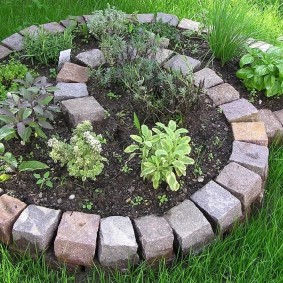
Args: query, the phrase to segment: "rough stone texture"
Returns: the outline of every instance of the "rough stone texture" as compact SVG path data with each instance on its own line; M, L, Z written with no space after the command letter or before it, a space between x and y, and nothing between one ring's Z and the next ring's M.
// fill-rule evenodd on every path
M209 216L215 224L220 233L222 233L231 228L234 222L241 218L242 216L241 202L230 193L222 187L213 181L211 181L191 196L191 200Z
M0 196L4 194L4 191L1 187L0 190Z
M93 68L98 67L104 64L105 63L105 59L103 53L98 49L93 49L88 51L80 53L76 56L76 58L77 60L85 65Z
M77 24L77 21L69 19L63 19L65 20L61 20L60 23L62 25L66 28L68 27L77 26L78 22Z
M0 45L0 60L5 58L6 57L10 54L12 53L12 51L5 47Z
M161 37L160 47L163 48L167 48L169 46L170 42L170 40L168 38L164 37L162 39Z
M66 100L61 102L62 110L63 114L67 116L70 125L73 127L77 126L80 123L86 120L90 120L93 124L101 122L104 118L105 113L103 107L95 100L93 96L88 96L90 97L86 97Z
M174 231L177 238L177 245L181 250L183 254L190 252L191 250L197 252L205 245L212 241L214 237L214 233L210 224L201 212L195 205L194 203L189 200L185 200L185 201L169 210L164 216Z
M24 36L28 35L36 37L38 35L39 31L39 30L38 26L34 25L31 26L26 28L20 31L19 33Z
M167 49L163 48L165 49L159 49L156 53L155 60L160 64L164 63L174 52L171 50Z
M23 40L23 36L18 33L16 33L6 38L2 41L2 44L11 49L16 51L20 51L23 50L24 46Z
M154 22L155 18L154 14L137 14L136 17L137 17L137 21L140 23L150 23Z
M173 250L173 243L174 239L173 232L170 226L166 220L162 217L158 217L152 215L143 217L134 220L135 227L138 235L139 241L141 243L142 251L143 258L148 261L153 261L160 258L171 259L174 257Z
M90 21L90 19L94 16L92 15L83 15L83 17L86 23L89 21Z
M234 140L239 141L257 144L259 145L268 146L268 137L266 133L265 127L263 122L240 122L238 123L232 123L232 129L234 137Z
M83 212L72 212L68 211L63 214L58 230L56 238L54 244L54 249L56 257L61 261L75 265L92 266L95 253L96 249L96 243L98 230L100 222L100 215L81 213Z
M242 204L245 211L249 209L251 205L260 195L262 191L262 182L261 177L257 174L238 164L233 162L225 166L216 179L216 183L217 182L229 191L236 197L240 200Z
M193 71L195 71L199 69L201 64L201 62L190 57L183 55L175 55L168 61L163 65L167 68L170 68L177 71L181 71L184 75L190 74Z
M162 23L166 23L172 26L176 26L175 27L178 25L179 21L178 17L175 15L163 13L158 12L156 18L156 22L161 21Z
M61 210L56 210L34 205L30 205L25 209L15 223L12 230L13 238L13 246L17 249L23 251L29 248L32 253L36 251L40 252L47 249L52 239L57 228L58 224L61 214Z
M12 243L12 227L14 223L22 211L25 209L27 205L19 200L5 194L0 197L0 242L4 243L4 244L8 245Z
M273 114L271 110L265 109L261 109L263 110L259 110L259 120L263 122L266 130L266 132L270 142L272 141L275 136L283 136L283 128L281 124L275 115Z
M56 81L59 82L72 82L85 83L88 81L89 77L88 68L86 67L79 66L79 65L67 62L66 62L61 69L57 76Z
M273 113L281 124L282 126L283 124L283 109L278 111L273 112Z
M253 122L258 121L258 111L255 106L254 106L249 102L245 99L240 99L229 103L221 105L220 108L223 110L224 114L229 122Z
M84 83L64 83L60 82L55 86L59 89L54 92L54 102L56 103L59 101L75 98L79 98L84 97L89 95L86 84Z
M258 42L253 42L248 46L251 48L255 48L259 49L264 52L266 52L270 47L271 49L272 45L262 41L256 41Z
M111 216L101 220L99 235L98 254L98 258L101 264L105 266L121 268L126 268L130 262L131 263L135 264L139 262L139 258L137 252L138 246L136 242L134 231L132 224L129 217L115 216Z
M49 23L48 23L41 25L43 28L45 30L50 33L57 34L55 33L60 33L64 32L65 28L63 26L56 22L51 22Z
M238 91L229 84L228 83L224 83L211 88L210 87L207 91L207 94L216 106L231 102L240 98L239 93Z
M268 171L268 159L269 151L267 147L254 144L237 141L233 141L233 146L232 153L229 160L231 162L236 162L250 170L260 175L264 181L266 179Z
M203 81L203 87L206 89L223 83L223 79L218 76L214 71L208 68L205 68L199 71L194 74L194 82L196 86L200 85Z
M70 62L71 60L71 49L67 49L67 50L60 51L58 63L58 68L56 69L61 70L62 66L67 62Z
M185 18L181 20L178 26L178 28L186 30L190 30L195 32L199 32L200 30L200 23L195 21L189 20L191 19L185 19Z

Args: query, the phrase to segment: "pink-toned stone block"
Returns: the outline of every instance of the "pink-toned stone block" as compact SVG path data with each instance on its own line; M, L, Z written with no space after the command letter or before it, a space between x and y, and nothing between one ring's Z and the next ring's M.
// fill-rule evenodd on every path
M57 82L70 82L85 83L88 81L89 77L88 68L86 67L79 66L79 65L67 62L66 62L61 69L56 78Z

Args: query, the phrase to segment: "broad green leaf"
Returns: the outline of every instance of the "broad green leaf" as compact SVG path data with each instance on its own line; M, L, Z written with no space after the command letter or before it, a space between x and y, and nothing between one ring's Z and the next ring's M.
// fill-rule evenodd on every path
M236 76L241 79L245 79L248 78L253 77L253 70L250 68L243 68L241 69L236 72Z
M0 153L4 153L5 149L5 147L3 143L0 143Z
M41 115L45 114L43 112L43 111L42 107L38 105L37 105L33 108L35 112Z
M14 117L9 116L5 115L0 115L0 120L4 122L5 124L9 124L14 122Z
M42 184L43 183L43 179L39 179L36 183L38 185Z
M139 146L135 145L131 145L127 147L124 151L126 153L130 153L134 152L134 151L139 149Z
M46 180L46 185L51 188L53 188L53 184L49 179L47 182Z
M36 173L32 175L37 179L41 178L41 175Z
M256 67L254 73L255 75L259 76L263 76L269 74L270 71L269 70L267 66L263 65L260 65Z
M155 155L158 156L167 156L168 154L168 152L167 151L162 149L159 149L155 151Z
M7 163L14 169L18 167L18 163L17 160L13 154L9 152L7 152L3 155L5 156L0 156L0 159L2 159Z
M53 96L49 95L43 99L38 101L39 104L42 105L47 105L53 100Z
M23 161L19 166L19 170L20 172L27 171L33 171L47 169L50 167L44 163L43 163L39 161L32 160L30 161Z
M183 175L187 174L186 173L186 167L183 162L182 162L178 160L177 160L172 163L174 167L178 168L178 170L182 172Z
M23 120L27 119L32 113L32 110L28 108L25 108L23 114Z
M172 191L176 191L178 190L180 186L176 179L176 177L174 173L175 172L169 171L166 174L166 182L167 182L169 186Z
M50 174L50 172L48 171L46 172L45 172L43 176L45 177L43 178L48 178Z
M137 135L130 135L131 139L132 139L137 142L140 143L144 140L139 136Z
M240 61L240 65L241 69L244 65L250 64L254 62L254 57L252 55L248 54L247 54L243 56Z
M15 130L12 128L7 128L3 127L1 128L0 129L0 140L5 139L7 138L15 135Z
M42 128L49 129L53 129L53 127L49 122L45 121L38 121L38 123Z
M168 127L171 129L169 130L175 131L176 129L176 122L172 120L170 120L168 124Z
M147 139L147 138L151 136L151 132L146 125L142 125L141 128L142 135Z
M156 169L155 167L151 167L147 168L143 170L142 169L141 176L141 177L145 177L153 173Z
M35 136L37 137L38 136L45 139L48 137L46 135L41 128L37 125L37 127L35 129Z
M144 143L147 147L151 148L152 147L152 143L149 141L145 141Z

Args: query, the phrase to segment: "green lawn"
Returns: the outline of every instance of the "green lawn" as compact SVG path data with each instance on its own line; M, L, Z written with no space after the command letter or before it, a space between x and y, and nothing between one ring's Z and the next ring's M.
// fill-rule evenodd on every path
M170 267L166 267L162 263L156 271L143 265L125 274L118 272L110 275L99 270L93 272L88 279L84 276L85 282L121 282L144 283L158 282L219 283L260 283L270 282L279 283L283 282L283 152L283 147L272 147L270 157L270 170L263 208L258 212L247 222L234 230L224 241L219 239L197 256L188 256L183 261L179 260ZM69 14L73 15L88 14L96 8L102 8L106 7L106 2L85 0L85 1L66 0L58 1L51 0L11 1L5 1L1 2L0 16L1 22L0 39L26 26L65 18ZM55 271L47 268L43 260L34 261L28 258L12 258L4 246L0 246L0 283L50 282L84 282L81 277L76 281L72 274L67 274L66 270ZM107 1L130 13L136 11L142 12L161 11L174 13L181 17L188 17L201 20L203 8L211 1L190 0L170 1L150 0L138 0L131 2L127 0L113 1ZM250 1L258 4L258 6L249 6L255 17L260 18L264 26L261 38L275 42L277 37L283 29L283 24L279 14L281 9L275 1L259 1ZM275 6L267 5L267 2L275 2Z

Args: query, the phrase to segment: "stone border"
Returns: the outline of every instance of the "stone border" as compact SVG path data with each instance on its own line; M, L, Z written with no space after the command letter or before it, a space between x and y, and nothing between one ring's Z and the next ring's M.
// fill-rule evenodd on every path
M194 80L196 85L202 82L209 98L224 114L231 124L234 136L233 149L228 163L223 169L215 180L210 181L188 199L171 209L162 217L151 215L135 219L119 216L113 216L100 219L99 215L68 211L63 213L61 211L34 205L28 205L17 199L9 196L0 189L0 241L9 246L10 250L20 252L28 250L32 253L45 251L49 262L57 266L63 263L71 267L100 265L107 267L125 269L129 264L136 264L141 260L145 260L151 263L161 258L173 260L179 251L184 255L190 252L198 252L206 245L212 242L216 236L230 231L236 221L243 221L250 212L253 205L262 201L264 190L264 186L268 171L268 157L269 151L267 146L277 133L283 134L283 109L273 113L269 110L257 110L251 103L244 99L240 99L239 93L230 85L226 83L212 70L207 68L199 70L200 62L192 58L182 55L176 55L170 59L171 53L167 52L165 67L181 70L184 74L188 72L188 66L194 69ZM14 51L19 51L23 49L23 36L27 33L37 34L38 26L31 26L2 40L0 47L0 60L6 58ZM161 13L157 13L156 18L180 29L200 32L200 23L185 19L180 20L174 15ZM70 20L63 20L59 23L48 23L40 26L52 33L62 32L70 24ZM57 80L62 83L77 82L76 87L83 89L84 96L89 99L84 83L89 79L84 74L80 76L81 81L71 79L67 81L58 74ZM136 18L139 22L144 23L155 21L155 14L137 14ZM251 40L249 43L252 48L258 48L265 51L272 46L263 42L255 42ZM68 67L70 51L68 49L62 56L61 69ZM73 101L84 98L66 97L61 92L56 101L71 98ZM77 17L78 22L88 22L90 15ZM81 66L73 64L81 73L85 71ZM74 125L79 122L72 115ZM100 57L102 63L104 58Z

